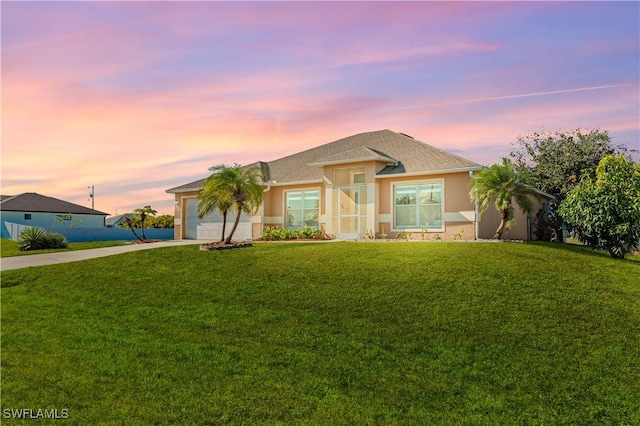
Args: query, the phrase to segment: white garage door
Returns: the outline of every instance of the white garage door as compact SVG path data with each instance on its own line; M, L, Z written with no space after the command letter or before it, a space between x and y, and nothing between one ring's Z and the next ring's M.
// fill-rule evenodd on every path
M198 218L197 209L198 200L195 199L187 201L186 221L186 239L211 240L213 241L221 239L223 220L221 214L217 211L206 216L202 219ZM237 228L232 239L240 241L252 238L252 228L249 215L242 214ZM236 216L235 212L229 212L226 224L225 236L227 236L231 230Z

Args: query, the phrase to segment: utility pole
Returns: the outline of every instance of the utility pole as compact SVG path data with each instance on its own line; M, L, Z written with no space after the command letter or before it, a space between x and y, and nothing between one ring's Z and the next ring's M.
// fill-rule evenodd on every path
M94 185L92 185L87 187L90 191L89 195L89 199L91 202L91 208L94 209L94 204L95 196L94 189Z

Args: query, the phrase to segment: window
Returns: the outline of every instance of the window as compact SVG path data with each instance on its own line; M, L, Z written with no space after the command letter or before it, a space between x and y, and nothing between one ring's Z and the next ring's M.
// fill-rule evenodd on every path
M442 229L443 225L442 218L442 183L435 183L430 183L415 185L399 185L394 187L395 203L395 229Z
M290 229L299 229L305 226L317 229L319 228L319 201L320 195L319 191L303 191L299 192L286 192L286 210L287 216L286 227Z
M32 219L32 215L28 213L25 213L24 216L24 220L30 220Z

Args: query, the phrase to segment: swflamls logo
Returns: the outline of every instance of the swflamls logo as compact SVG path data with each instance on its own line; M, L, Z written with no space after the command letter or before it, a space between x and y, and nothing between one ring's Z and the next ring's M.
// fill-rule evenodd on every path
M22 408L18 409L3 409L2 411L4 419L67 419L69 416L68 409L41 409Z

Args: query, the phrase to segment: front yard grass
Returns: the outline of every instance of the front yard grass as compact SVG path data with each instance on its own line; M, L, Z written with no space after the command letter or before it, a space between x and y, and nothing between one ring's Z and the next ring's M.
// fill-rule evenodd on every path
M257 244L248 249L201 252L196 245L147 250L80 262L2 272L2 415L5 409L30 408L68 409L69 424L447 424L640 424L640 263L632 260L615 261L604 254L577 247L540 244L425 243L342 243L316 244Z
M26 255L51 253L56 252L76 250L84 250L89 249L125 245L129 243L122 241L108 241L86 242L80 242L68 243L68 247L64 249L51 249L27 251L20 251L16 242L9 239L2 238L0 241L0 257L8 257Z

